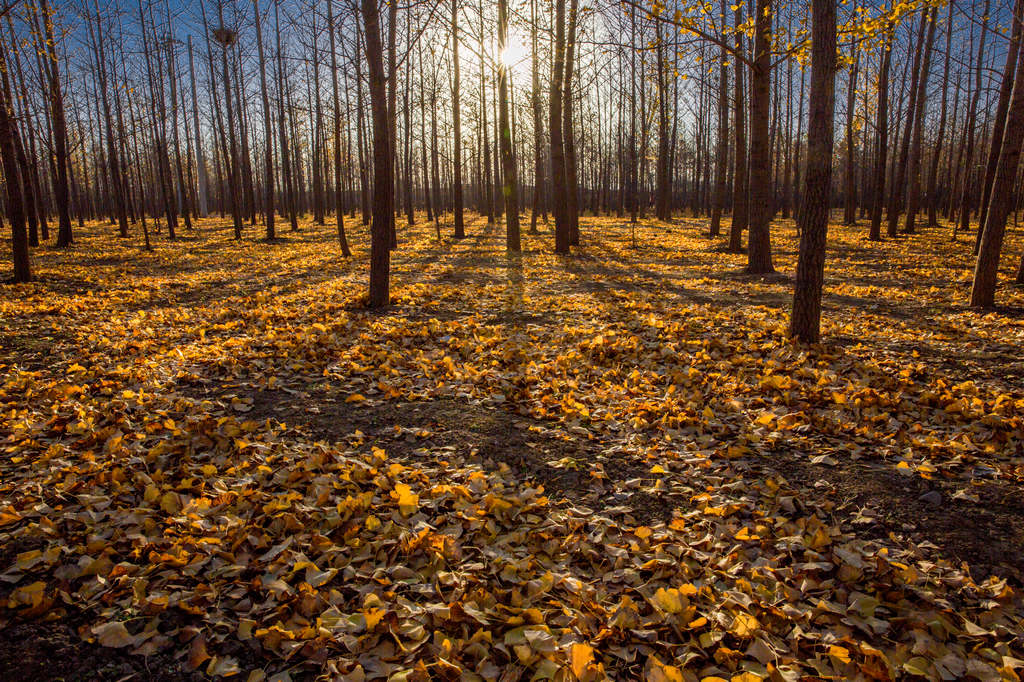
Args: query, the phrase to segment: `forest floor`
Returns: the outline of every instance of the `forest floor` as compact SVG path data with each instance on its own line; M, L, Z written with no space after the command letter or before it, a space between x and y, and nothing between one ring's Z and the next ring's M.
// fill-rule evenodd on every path
M0 679L75 680L286 679L568 679L731 680L833 678L1019 679L1024 665L1024 291L1005 284L997 293L1002 307L986 314L968 308L973 233L953 243L946 227L875 245L863 239L866 226L831 228L821 346L797 346L786 338L797 238L791 220L772 226L778 276L742 275L745 258L702 236L707 221L645 222L583 218L581 249L564 260L551 254L551 234L527 235L521 257L506 257L502 232L474 218L466 240L437 242L431 225L399 226L401 243L393 258L393 306L382 312L366 310L366 230L348 221L355 257L342 259L329 226L309 226L269 243L232 241L228 221L211 219L173 244L155 235L153 254L113 237L111 226L89 226L67 252L45 247L36 252L34 284L0 286ZM1003 282L1024 249L1024 234L1012 229Z

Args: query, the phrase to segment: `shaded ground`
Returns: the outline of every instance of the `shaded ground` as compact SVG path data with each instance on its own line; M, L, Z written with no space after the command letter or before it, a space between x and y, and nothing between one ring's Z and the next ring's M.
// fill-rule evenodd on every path
M623 445L593 436L585 431L575 433L502 406L486 406L456 399L409 402L346 403L343 396L325 386L313 384L292 393L281 390L246 391L244 386L216 389L188 386L184 393L197 400L217 400L229 405L233 397L243 396L248 407L245 418L260 421L271 419L289 426L289 436L331 442L348 440L357 432L364 435L367 443L385 449L391 457L413 463L426 452L448 452L453 461L475 463L492 470L503 465L511 468L512 476L524 484L541 484L551 497L600 512L618 514L636 526L670 519L674 510L688 506L686 498L678 495L654 494L637 489L626 492L615 491L615 483L636 479L638 486L653 484L657 477L650 474L649 467L616 455Z
M86 643L75 629L75 624L84 625L85 619L70 618L56 623L16 623L0 629L0 675L6 680L28 680L74 682L146 681L161 682L184 682L207 679L202 674L180 672L180 661L170 654L161 654L149 657L138 656L114 649Z
M845 530L861 538L889 543L936 547L941 555L958 564L963 563L976 581L980 582L992 575L1007 579L1017 585L1024 585L1024 505L1019 486L988 480L987 474L962 480L927 479L868 462L852 462L834 459L834 464L813 464L804 456L788 457L780 453L779 460L766 465L804 492L799 501L810 506L827 509L831 517Z

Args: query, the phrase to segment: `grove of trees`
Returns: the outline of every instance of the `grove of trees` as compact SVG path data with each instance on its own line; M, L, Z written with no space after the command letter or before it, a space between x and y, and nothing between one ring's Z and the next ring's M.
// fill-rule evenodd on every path
M388 305L390 251L401 247L403 225L431 220L439 236L465 237L465 211L473 211L504 227L508 252L521 251L521 219L532 234L551 221L554 253L569 255L587 239L585 215L614 215L630 222L707 216L711 238L726 232L725 249L746 252L748 274L773 274L772 220L793 217L802 233L791 332L804 340L817 341L828 222L860 223L868 240L894 239L939 224L978 256L969 304L993 307L1006 225L1016 219L1021 181L1018 162L1024 129L1024 69L1018 68L1024 2L913 0L892 3L780 2L776 0L689 4L623 0L581 5L577 0L417 3L333 0L171 0L14 2L3 5L0 51L0 151L3 173L3 222L10 228L14 281L31 280L31 250L46 241L73 250L75 229L94 219L110 223L112 239L136 239L145 250L157 239L175 240L208 215L230 218L236 239L278 240L283 230L299 231L301 216L336 224L339 251L351 254L346 219L371 226L369 305Z

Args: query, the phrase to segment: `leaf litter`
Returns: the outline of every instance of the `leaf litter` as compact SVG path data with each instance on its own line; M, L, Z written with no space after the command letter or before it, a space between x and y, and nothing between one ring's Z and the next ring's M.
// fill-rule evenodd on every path
M40 283L9 287L0 309L7 330L0 390L0 603L4 628L32 645L54 632L81 638L63 649L94 668L77 674L273 679L566 679L732 680L830 678L1018 679L1024 660L1019 489L1022 477L1021 292L1006 292L1011 307L985 316L960 306L969 258L932 231L878 250L837 227L827 277L825 346L799 348L784 338L787 278L736 278L742 257L712 251L692 226L641 225L648 238L632 248L627 225L593 218L582 253L563 263L530 237L523 257L506 258L498 235L476 222L477 238L439 245L425 226L412 231L396 255L392 309L380 314L362 308L365 252L348 263L332 255L327 231L311 226L285 245L234 245L219 221L205 222L197 249L162 245L153 256L112 244L96 229L72 253L42 250ZM0 664L53 673L60 662L25 659L26 645L4 636ZM999 544L1000 553L979 554L968 536L957 538L951 516ZM780 271L794 266L792 224L778 223ZM866 250L900 274L891 280L864 264Z

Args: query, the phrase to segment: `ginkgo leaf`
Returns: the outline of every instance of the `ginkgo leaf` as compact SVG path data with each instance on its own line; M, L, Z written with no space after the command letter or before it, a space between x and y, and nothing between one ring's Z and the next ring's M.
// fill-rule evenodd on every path
M570 664L574 675L578 678L583 678L584 674L588 667L594 659L594 648L584 643L573 643L570 648Z
M137 639L129 633L123 622L114 621L93 626L91 630L100 644L107 647L120 648L134 645Z
M417 511L419 504L419 495L412 492L408 484L396 484L393 494L397 501L400 511L403 516L408 516Z
M761 625L756 618L752 615L741 612L736 614L729 629L730 633L740 638L747 638L753 635Z

